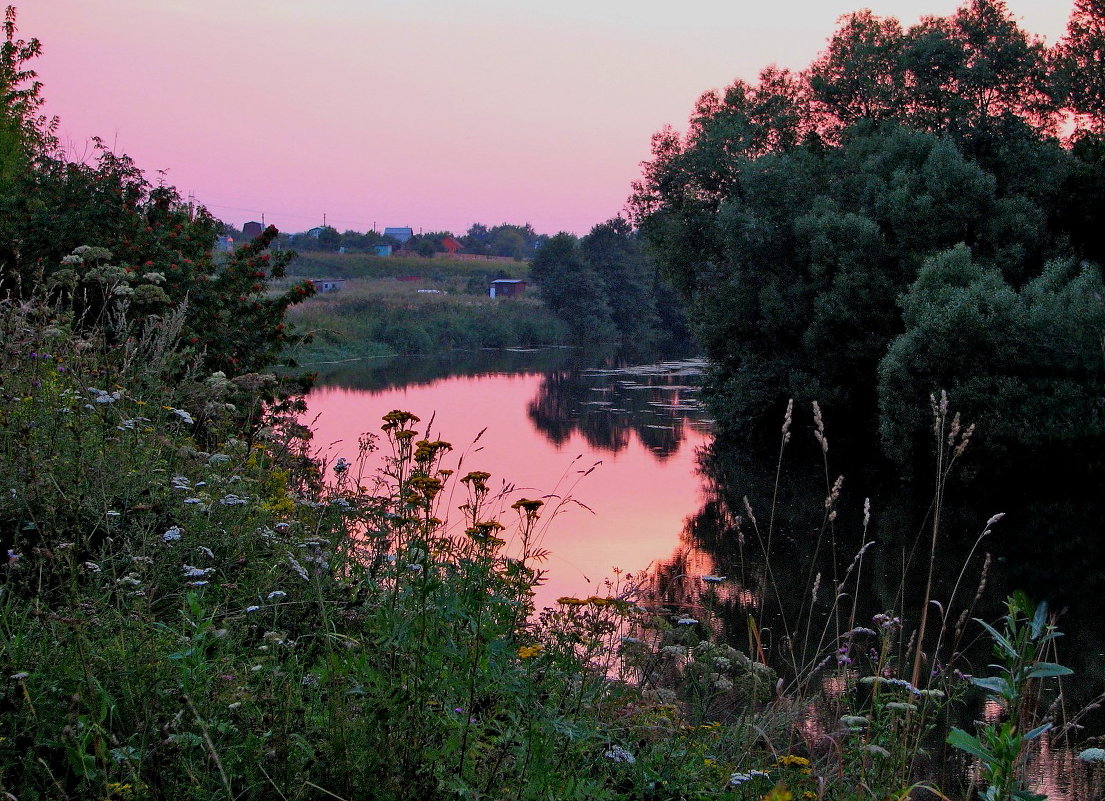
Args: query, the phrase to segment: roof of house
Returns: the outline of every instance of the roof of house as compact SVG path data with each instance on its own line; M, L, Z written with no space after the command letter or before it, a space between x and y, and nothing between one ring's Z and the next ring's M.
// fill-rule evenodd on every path
M384 230L384 235L392 237L401 243L404 243L413 237L413 229L409 227L386 227Z
M511 284L526 283L523 279L496 279L491 282L494 283L506 283Z

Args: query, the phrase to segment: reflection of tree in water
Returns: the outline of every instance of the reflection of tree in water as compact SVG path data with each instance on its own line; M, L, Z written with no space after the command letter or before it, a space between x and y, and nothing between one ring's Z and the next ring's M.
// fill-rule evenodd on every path
M553 443L560 444L568 440L574 432L579 432L591 447L616 453L628 446L631 432L659 459L663 460L676 453L685 438L688 427L704 430L709 426L705 412L698 403L698 390L704 364L696 359L647 365L564 369L548 373L528 410L535 427Z

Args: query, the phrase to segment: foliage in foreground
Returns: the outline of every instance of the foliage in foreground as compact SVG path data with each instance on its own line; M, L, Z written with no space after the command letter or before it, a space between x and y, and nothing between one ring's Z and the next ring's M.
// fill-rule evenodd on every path
M84 334L73 334L48 307L7 303L0 307L4 336L0 430L0 545L8 555L0 577L0 790L17 798L514 798L645 799L798 797L836 799L927 798L914 782L934 733L946 726L947 691L905 679L899 621L883 615L871 630L858 626L817 646L826 655L795 681L780 683L760 652L715 642L710 598L697 610L639 606L630 580L589 598L566 597L538 615L531 593L541 579L542 537L562 499L531 500L494 490L487 472L456 475L446 465L451 448L403 411L384 417L385 458L378 474L364 468L377 442L366 435L354 460L340 459L325 471L305 456L305 432L293 419L268 413L256 439L221 404L231 384L257 389L260 377L209 374L187 384L136 379L174 364L172 341L158 359L136 360ZM838 687L819 716L807 711L827 687ZM842 644L871 656L851 664L840 657Z

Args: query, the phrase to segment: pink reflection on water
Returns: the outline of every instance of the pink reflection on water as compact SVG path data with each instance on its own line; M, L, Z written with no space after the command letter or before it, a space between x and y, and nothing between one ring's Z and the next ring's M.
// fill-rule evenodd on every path
M630 430L626 447L613 454L593 448L576 431L558 445L550 442L536 431L525 410L537 393L542 379L540 375L496 375L475 377L453 377L429 384L376 392L322 386L313 390L307 400L317 445L331 462L339 457L355 460L358 440L365 432L378 433L382 416L395 408L410 411L423 420L416 428L423 435L432 416L434 435L453 443L454 450L441 465L461 473L478 469L493 473L489 488L515 485L510 500L523 496L570 495L574 502L564 504L550 525L544 525L541 545L550 551L547 582L537 590L537 608L550 605L561 595L587 595L598 592L615 567L635 574L674 551L686 516L694 512L701 502L701 481L696 471L695 451L707 438L705 433L683 425L683 440L675 453L661 462ZM465 500L459 489L451 498L452 511ZM509 509L502 522L514 522ZM598 463L587 476L581 475Z

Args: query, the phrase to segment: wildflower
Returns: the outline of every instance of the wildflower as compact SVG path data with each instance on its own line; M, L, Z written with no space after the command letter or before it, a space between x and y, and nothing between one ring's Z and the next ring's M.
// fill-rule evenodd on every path
M228 454L216 453L209 456L207 463L211 465L229 462L231 458Z
M269 593L266 597L268 600L272 600L281 598L286 597L287 593L283 591L277 590Z
M604 753L604 757L615 762L630 764L634 764L636 760L632 754L618 745L614 745Z
M246 607L244 611L247 613L253 613L258 611L262 608L257 605L252 605Z
M620 642L624 645L642 644L642 640L636 637L628 636L620 636Z
M684 626L691 626L696 625L700 622L698 620L690 617L684 617L680 618L676 621L677 625Z
M863 728L869 724L869 720L866 716L852 715L845 715L840 718L840 723L850 730L854 731Z
M1105 762L1105 749L1099 748L1088 748L1081 751L1078 755L1079 760L1089 763L1101 763Z
M214 568L207 568L203 569L185 564L183 566L183 574L185 578L202 578L207 576L214 572Z
M116 519L122 516L122 513L115 510L108 510L105 515L110 519Z
M810 760L804 757L789 754L781 757L777 760L777 764L783 766L810 767Z
M752 780L756 778L769 778L769 773L758 770L754 770L747 772L736 772L730 775L729 785L735 787Z
M228 708L230 710L234 710L239 708L243 705L242 704L241 702L234 702L230 704L229 703Z
M314 674L307 674L302 677L301 682L302 686L311 688L318 687L320 682L318 676Z
M186 582L186 586L191 587L201 587L206 586L209 582L205 580L201 580L197 581Z
M711 673L711 679L714 685L714 688L720 691L725 692L733 689L734 684L729 678L716 673Z
M288 559L291 566L298 576L305 581L309 581L309 576L305 568L290 554L288 554Z
M22 555L12 549L7 550L8 565L15 565L21 557Z
M173 408L171 409L172 413L176 415L185 423L191 425L195 422L192 416L186 410Z
M703 582L710 583L719 583L723 582L727 578L724 576L709 575L705 575L701 577Z
M184 499L183 503L187 505L202 505L204 501L200 498L196 497L192 497Z
M917 707L915 704L904 702L891 702L886 704L886 709L893 711L905 711L909 712L916 711Z
M534 644L520 647L517 652L518 658L523 660L531 658L538 655L542 651L542 646L539 644Z
M865 745L863 750L876 756L883 758L889 758L891 755L887 749L881 746L874 744Z
M214 555L211 549L205 546L197 546L196 551L209 558L214 558Z
M162 539L165 543L169 543L181 540L183 531L180 527L173 525L162 534Z
M845 636L866 635L873 636L877 633L869 628L858 626L847 632Z
M545 503L540 500L533 500L522 498L511 505L511 508L517 510L522 509L527 515L534 515L541 506Z
M900 625L901 621L899 617L891 617L885 614L877 614L871 620L880 628L885 630Z
M86 570L92 573L98 573L102 571L99 565L90 561L83 563L83 565Z
M22 681L29 677L29 673L25 671L21 671L13 674L10 677L11 680L16 681Z
M223 497L219 502L223 505L229 506L244 505L249 503L248 499L242 497L232 493L230 493Z
M334 463L333 470L336 475L341 475L348 470L351 465L351 463L343 457L341 457Z
M186 476L180 475L176 475L171 478L170 482L172 489L177 489L186 490L191 488L190 480Z
M660 654L664 656L671 656L682 657L687 655L687 650L684 646L674 645L670 645L660 648Z

